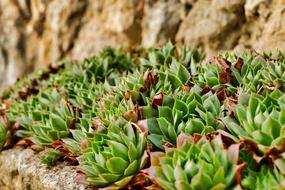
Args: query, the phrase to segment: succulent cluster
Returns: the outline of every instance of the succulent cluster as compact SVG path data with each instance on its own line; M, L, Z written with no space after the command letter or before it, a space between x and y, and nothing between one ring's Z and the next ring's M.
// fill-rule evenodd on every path
M85 151L80 160L80 164L83 172L87 175L87 181L91 184L93 184L99 187L103 187L109 185L114 182L113 188L119 188L124 186L130 182L132 178L139 170L143 169L147 161L147 155L146 148L147 142L144 133L140 132L138 127L136 125L126 121L122 120L123 121L118 121L110 125L107 134L102 134L98 133L94 139L90 141L90 145Z
M87 59L80 63L66 62L51 66L17 82L13 87L4 91L1 99L0 110L0 150L15 146L29 147L37 152L42 162L50 165L62 160L78 166L78 181L101 188L118 189L122 188L137 189L141 188L178 190L191 189L195 190L206 189L285 189L285 77L285 56L280 52L261 55L254 52L249 52L239 55L227 53L214 57L207 62L197 49L178 48L170 43L161 48L154 48L147 50L106 48L100 55Z
M177 148L169 149L164 153L159 154L155 153L151 154L152 158L151 167L144 171L157 183L164 189L174 190L177 189L225 189L234 188L235 184L235 178L239 173L239 166L237 164L239 151L235 145L226 149L224 147L221 135L217 135L213 139L209 140L204 136L196 142L190 140L184 141L184 144Z

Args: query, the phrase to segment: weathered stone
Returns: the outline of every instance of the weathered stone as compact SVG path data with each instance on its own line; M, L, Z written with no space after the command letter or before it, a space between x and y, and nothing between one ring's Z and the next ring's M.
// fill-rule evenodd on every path
M259 50L269 50L284 49L285 45L284 36L285 29L284 0L249 0L245 1L237 0L48 0L0 0L0 87L6 86L15 82L17 78L32 70L57 61L64 58L81 59L95 54L107 46L119 47L126 46L139 46L148 47L160 45L170 40L179 44L184 44L191 47L200 47L209 55L219 51L233 49L240 50L253 48Z
M240 32L243 24L245 20L243 10L243 2L239 0L228 1L217 0L213 1L198 1L194 3L192 8L186 18L181 24L178 32L176 36L176 40L181 43L184 43L193 47L200 47L205 50L210 54L220 50L231 49L235 46L239 38Z
M0 153L0 190L64 190L90 190L94 188L79 184L75 182L76 171L74 166L67 166L62 163L52 167L48 167L40 162L37 156L31 150L27 149L24 150L20 149L10 149Z
M0 86L10 85L16 81L16 77L19 76L28 71L31 66L31 64L25 62L23 53L20 51L23 51L25 47L24 42L24 35L23 37L24 28L28 16L22 10L19 4L15 3L14 1L6 0L1 0L0 3L0 54L2 58L0 63L1 67L1 78L4 78L0 82Z
M242 31L241 37L239 41L239 46L243 46L247 48L255 49L261 51L267 51L279 49L284 49L285 47L285 15L285 1L281 0L276 0L272 1L268 0L252 0L252 1L246 1L245 8L246 22L243 28L243 33Z
M122 47L132 45L136 45L140 44L141 40L141 23L143 7L143 1L139 0L123 1L104 1L90 1L88 7L87 13L83 19L84 24L80 31L79 36L74 45L74 47L71 53L72 58L79 59L86 58L87 56L91 56L100 51L107 46L118 47Z
M0 0L0 48L3 59L0 65L4 65L1 75L5 75L3 80L1 80L2 86L14 83L16 79L34 68L40 67L56 61L63 58L67 53L73 47L73 43L76 38L81 24L80 19L86 8L87 4L87 0L66 0L62 1L56 0L50 1L38 0L32 1L18 0L14 1L6 0Z
M143 19L142 25L143 29L142 38L142 46L147 47L151 47L157 45L161 45L169 41L174 41L176 33L178 29L181 20L179 14L180 4L178 0L160 1L147 0L145 6L145 15Z

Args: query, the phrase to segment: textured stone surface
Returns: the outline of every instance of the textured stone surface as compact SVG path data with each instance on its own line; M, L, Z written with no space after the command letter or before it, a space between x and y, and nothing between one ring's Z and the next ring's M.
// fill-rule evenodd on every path
M74 179L76 175L75 167L71 166L66 166L62 163L56 166L52 167L48 167L42 164L37 157L32 151L28 149L24 150L20 149L10 149L0 153L0 190L89 190L94 189L75 182Z
M151 0L147 0L145 5L144 14L145 15L142 22L142 46L147 47L152 47L157 45L161 45L165 43L169 40L174 41L181 19L179 14L179 10L181 6L178 0L160 1Z
M70 53L71 57L75 59L82 59L88 56L94 55L94 53L98 53L101 49L107 46L118 47L126 46L131 45L136 45L140 44L141 40L141 22L143 11L144 6L143 1L139 0L119 1L112 1L97 0L95 1L90 1L87 9L84 16L81 20L84 24L82 26L78 37L75 41L74 46Z
M107 46L119 47L132 45L137 46L149 47L163 44L169 40L192 47L199 47L204 50L210 55L219 51L234 49L239 50L253 48L257 50L268 50L285 49L285 0L279 0L159 0L29 0L0 0L0 86L12 84L16 79L29 71L43 66L64 58L81 59L99 52L103 48Z
M261 51L266 51L280 49L284 51L285 45L285 0L252 0L246 2L245 7L245 13L247 22L246 22L238 44L248 47Z
M193 6L184 20L180 26L179 30L176 37L176 41L188 44L193 47L201 47L209 53L215 52L218 50L231 49L236 45L239 38L240 33L242 25L245 21L243 9L243 5L242 1L238 0L233 0L229 1L225 0L215 0L211 1L197 1Z

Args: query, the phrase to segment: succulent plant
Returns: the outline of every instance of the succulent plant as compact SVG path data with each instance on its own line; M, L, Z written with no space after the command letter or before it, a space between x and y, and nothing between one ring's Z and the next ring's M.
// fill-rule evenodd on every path
M270 53L261 55L255 52L247 52L242 54L226 53L215 57L208 62L203 60L203 56L198 49L179 48L169 43L163 47L144 50L107 48L99 55L86 59L80 63L69 62L65 61L58 65L51 66L17 82L17 84L4 92L0 101L0 149L7 148L15 144L29 147L38 152L43 163L50 165L63 160L75 165L79 163L79 177L89 184L110 189L135 188L139 189L145 185L150 185L149 189L155 188L176 189L284 189L285 161L285 142L284 133L285 119L284 70L285 56L280 52L276 54ZM149 164L148 155L152 156Z
M226 126L231 133L236 135L244 139L250 139L255 142L264 147L277 146L282 145L284 138L284 124L285 105L282 101L283 97L284 97L280 91L277 90L272 93L264 97L257 94L245 95L247 94L240 95L239 99L239 103L236 107L235 112L235 116L236 120L228 115L224 120Z
M236 114L237 121L230 117L229 116L224 119L225 124L228 129L232 134L236 135L252 146L253 151L255 155L256 160L260 162L262 160L270 160L280 170L282 174L285 174L285 164L284 143L285 141L284 136L285 112L284 95L279 90L275 90L275 91L265 97L255 94L251 94L250 97L245 98L244 99L242 95L239 99L239 104L236 108Z
M2 124L0 124L0 152L3 148L5 143L6 143L7 133L8 131L6 127Z
M49 165L54 165L58 159L62 157L63 155L63 153L57 150L53 149L46 149L45 151L41 152L40 159L42 162L43 163Z
M285 177L279 172L277 168L263 167L260 169L262 170L257 172L253 171L249 171L247 176L241 181L242 186L247 189L254 190L260 190L269 189L276 190L280 190L285 188Z
M155 152L151 154L152 164L150 168L145 170L146 174L156 183L160 185L163 189L171 190L180 189L201 189L199 190L208 189L229 189L235 187L235 178L237 174L238 164L238 153L239 151L234 148L225 149L220 135L209 141L204 137L203 137L195 143L187 142L181 147L173 149L166 150L166 153L157 153Z
M285 77L284 73L285 69L285 65L284 61L279 61L273 63L271 62L267 63L265 67L261 73L262 78L261 80L262 82L267 88L280 89L284 90L285 86Z
M70 126L73 125L75 114L72 108L66 104L68 103L62 99L60 95L56 90L52 90L50 95L45 92L40 92L39 96L35 96L31 98L29 102L16 104L11 108L11 112L8 116L10 120L16 122L21 128L16 131L16 135L22 138L30 138L35 144L49 145L56 140L61 138L68 137L70 132L69 131Z
M176 97L163 94L159 94L154 97L153 101L152 106L157 107L157 111L154 107L141 107L140 109L143 120L139 121L139 126L145 128L149 133L148 138L156 147L160 149L164 149L163 145L166 143L171 143L172 145L176 145L177 136L182 132L192 136L195 133L205 134L213 132L219 129L223 129L223 126L215 120L220 119L223 115L220 103L216 95L210 92L202 96L195 92L182 92L181 94L177 94Z
M262 57L258 56L252 56L254 55L247 53L243 53L242 57L238 57L234 59L235 64L231 68L233 79L236 84L236 86L240 87L240 90L245 93L252 92L258 92L258 90L262 87L262 83L260 81L261 76L260 72L266 62Z
M87 176L87 180L89 183L99 187L111 186L115 188L120 188L126 185L132 178L136 173L145 166L147 160L146 147L146 141L145 134L141 133L137 127L129 122L123 121L119 121L112 124L109 128L107 135L100 135L93 140L89 141L91 145L82 156L80 163L82 172Z
M222 68L217 64L210 64L206 63L201 66L200 71L201 74L197 76L197 79L194 78L194 82L200 86L200 87L204 87L206 86L210 87L214 89L219 88L219 87L221 84L220 78L219 77L219 73L223 72L222 71Z

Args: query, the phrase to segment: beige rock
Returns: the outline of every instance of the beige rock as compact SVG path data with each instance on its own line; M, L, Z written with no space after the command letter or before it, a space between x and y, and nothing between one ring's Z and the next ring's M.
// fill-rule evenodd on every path
M32 70L65 58L80 59L96 54L107 46L119 47L130 46L139 46L148 47L161 45L169 40L192 47L201 47L209 56L222 50L254 48L261 51L266 50L284 49L285 45L284 36L285 29L284 25L285 19L284 11L285 1L281 0L163 0L37 0L30 1L25 0L0 0L0 88L15 83L17 78Z
M87 0L67 0L61 1L55 0L49 2L45 9L45 21L43 26L44 28L42 36L39 45L39 62L44 63L41 66L51 63L63 58L70 50L74 46L74 41L77 37L82 23L81 20L86 11L87 5Z
M82 59L91 56L100 51L107 46L118 47L122 47L132 45L139 45L141 41L141 20L143 12L143 1L139 0L121 1L110 0L108 1L90 1L88 5L88 10L83 20L84 24L81 29L78 37L70 54L74 59Z
M224 0L204 1L201 0L196 2L184 21L180 24L179 30L176 36L176 40L181 43L184 43L193 47L200 47L205 50L209 53L214 53L220 50L232 49L236 44L239 38L240 32L245 19L243 12L243 5L242 1L237 0L229 1Z
M142 46L146 47L150 47L158 45L162 45L168 41L174 41L176 33L178 29L181 20L179 14L180 4L178 0L160 1L147 0L145 6L145 12L142 24L143 31L142 32Z
M244 31L241 36L240 42L239 43L251 48L261 51L274 51L278 49L284 50L285 46L285 19L284 21L285 15L285 2L280 0L270 1L266 0L260 1L262 0L256 1L250 1L245 4L246 10L245 8L247 18L247 22L244 26Z
M29 1L17 0L13 1L7 0L0 0L0 7L1 12L0 23L0 48L2 56L3 58L0 63L4 68L0 74L4 78L0 82L4 86L14 83L16 79L34 68L41 67L63 58L73 46L74 39L76 39L81 23L80 20L86 9L87 1L83 0L53 0L49 1L39 0Z
M62 163L56 166L52 167L48 167L41 163L37 156L31 150L27 149L24 150L20 149L9 149L11 150L2 151L0 154L0 190L64 190L90 190L94 188L80 184L75 181L76 172L74 166L66 166Z
M22 34L24 29L23 28L26 22L24 13L20 11L21 7L12 1L6 0L1 0L0 3L0 52L1 56L0 63L2 72L0 74L2 79L0 82L0 86L4 86L12 84L17 80L15 76L19 76L26 71L26 68L30 66L29 64L25 65L24 57L22 53L20 52L24 50L24 37Z

